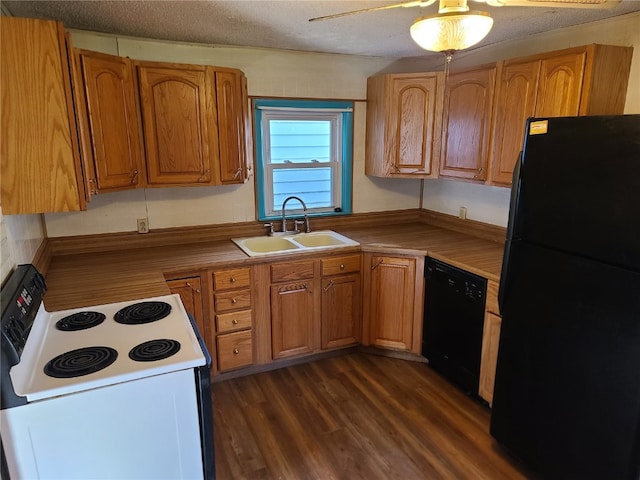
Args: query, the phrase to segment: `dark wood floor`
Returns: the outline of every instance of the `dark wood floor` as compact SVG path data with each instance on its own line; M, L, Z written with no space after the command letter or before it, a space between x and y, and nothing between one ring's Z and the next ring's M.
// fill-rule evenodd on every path
M526 473L504 454L489 435L489 410L450 385L426 365L397 359L356 353L213 384L216 461L218 479L349 479L403 479L527 479Z

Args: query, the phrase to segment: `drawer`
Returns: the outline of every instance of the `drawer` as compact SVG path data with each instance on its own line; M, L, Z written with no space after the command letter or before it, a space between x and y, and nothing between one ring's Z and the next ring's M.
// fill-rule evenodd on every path
M349 256L345 256L329 258L321 260L321 275L323 276L340 274L345 273L354 273L360 271L361 261L361 255L351 255Z
M226 290L234 288L245 288L250 286L250 268L240 268L238 269L233 269L217 271L213 271L213 286L214 290Z
M225 371L253 364L252 331L250 330L217 336L218 371Z
M290 262L271 265L271 282L280 282L313 278L314 274L314 263L312 259L308 261L296 262Z
M249 289L219 293L214 293L214 308L217 314L218 313L235 310L246 309L251 308L251 294Z
M500 316L497 296L498 294L499 283L489 280L487 283L486 304L485 310Z
M243 310L240 311L216 315L215 317L217 333L219 333L250 328L252 325L252 310Z

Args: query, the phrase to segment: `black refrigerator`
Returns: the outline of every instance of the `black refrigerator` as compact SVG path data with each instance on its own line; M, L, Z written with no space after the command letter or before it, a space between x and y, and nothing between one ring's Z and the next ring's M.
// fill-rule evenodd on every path
M640 480L640 115L614 116L545 118L528 119L523 150L514 172L509 219L499 295L502 322L490 430L500 445L543 479Z

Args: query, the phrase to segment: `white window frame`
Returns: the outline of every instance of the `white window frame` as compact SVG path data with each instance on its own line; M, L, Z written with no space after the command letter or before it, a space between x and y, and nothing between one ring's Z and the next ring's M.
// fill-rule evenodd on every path
M331 168L331 188L332 192L331 205L326 207L310 208L307 213L321 213L334 212L336 207L341 205L342 187L342 170L341 166L342 138L342 112L303 108L264 108L262 115L262 143L263 149L262 154L264 173L264 205L266 217L275 217L281 215L281 206L275 206L273 202L273 178L275 170L327 168ZM270 120L312 121L317 120L330 122L330 133L331 139L330 162L284 163L271 163ZM297 202L287 209L292 212L302 212L302 207Z

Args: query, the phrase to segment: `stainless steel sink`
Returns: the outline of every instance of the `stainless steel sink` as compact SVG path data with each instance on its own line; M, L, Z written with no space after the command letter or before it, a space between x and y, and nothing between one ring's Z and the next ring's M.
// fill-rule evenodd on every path
M351 239L331 230L317 231L319 232L302 233L284 236L264 236L241 238L232 238L232 241L248 255L252 257L259 256L272 255L284 253L294 253L345 247L354 246L358 246L359 243Z

